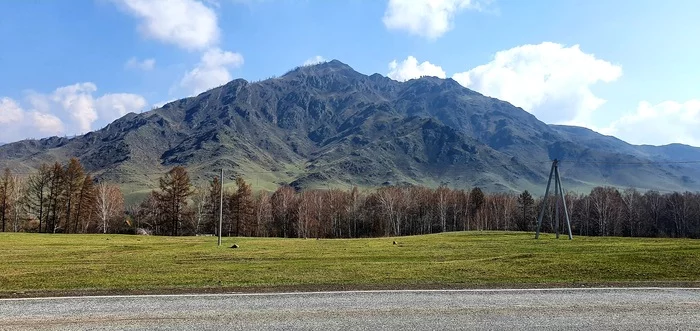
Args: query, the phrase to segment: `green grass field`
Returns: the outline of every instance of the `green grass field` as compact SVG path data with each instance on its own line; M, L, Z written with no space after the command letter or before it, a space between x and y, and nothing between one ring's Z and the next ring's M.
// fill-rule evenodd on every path
M246 238L224 238L224 246L217 248L215 237L166 237L107 235L0 234L0 296L60 293L86 293L99 292L114 293L278 289L485 287L492 286L499 287L612 284L645 285L662 283L700 285L700 240L575 237L573 241L555 240L550 234L537 241L529 233L475 232L461 232L421 236L390 238L339 240ZM227 248L233 243L240 245L238 249Z

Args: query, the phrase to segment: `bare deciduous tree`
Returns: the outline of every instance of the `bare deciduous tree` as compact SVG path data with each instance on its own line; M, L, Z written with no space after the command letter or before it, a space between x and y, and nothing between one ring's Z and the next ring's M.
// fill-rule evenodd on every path
M106 234L111 231L111 226L115 220L118 220L124 214L124 202L122 193L119 187L102 182L97 185L96 192L96 210L101 226L102 233Z

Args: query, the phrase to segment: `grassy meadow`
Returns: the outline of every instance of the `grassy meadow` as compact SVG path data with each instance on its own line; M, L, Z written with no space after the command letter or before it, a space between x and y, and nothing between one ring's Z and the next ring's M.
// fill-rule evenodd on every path
M420 236L367 239L335 239L224 238L224 246L216 247L216 237L164 237L117 235L65 235L0 233L0 296L104 292L109 293L273 289L411 288L458 287L497 287L622 284L636 286L664 283L700 285L700 240L596 237L575 237L573 241L554 239L553 235L545 235L536 241L531 233L501 232L457 232ZM229 248L234 242L241 247L235 249Z

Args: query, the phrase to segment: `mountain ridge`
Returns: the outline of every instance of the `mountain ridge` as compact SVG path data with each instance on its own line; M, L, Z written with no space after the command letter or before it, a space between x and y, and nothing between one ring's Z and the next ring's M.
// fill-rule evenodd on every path
M17 142L0 146L0 166L29 172L40 164L77 156L98 179L114 181L133 192L151 189L159 175L174 165L186 165L197 181L212 178L221 167L245 177L259 188L270 189L285 183L301 188L360 185L369 187L389 184L466 187L479 186L490 191L510 191L542 189L549 169L547 161L555 158L564 160L562 174L566 187L581 191L599 185L669 190L700 190L700 184L693 179L700 175L700 167L693 164L641 165L633 169L616 163L700 160L700 148L677 144L664 146L632 145L614 137L606 136L585 128L546 124L522 109L463 87L451 79L425 77L399 82L378 74L363 75L337 59L320 64L298 67L279 77L254 82L238 79L195 96L170 102L157 109L139 114L129 113L100 129L71 139L55 137Z

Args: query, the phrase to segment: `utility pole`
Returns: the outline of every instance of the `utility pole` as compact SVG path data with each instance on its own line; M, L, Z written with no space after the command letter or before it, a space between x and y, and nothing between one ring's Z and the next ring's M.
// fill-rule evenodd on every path
M563 207L563 211L567 223L569 240L572 240L572 234L570 222L564 194L558 169L558 161L556 158L552 164L542 206L538 219L535 239L539 238L540 231L543 218L547 205L549 191L553 177L555 181L555 189L554 195L555 199L555 224L556 238L559 238L559 212L560 202Z
M223 191L224 187L223 182L223 168L221 169L220 186L220 204L218 234L218 246L221 246L222 242L222 231L223 209Z

